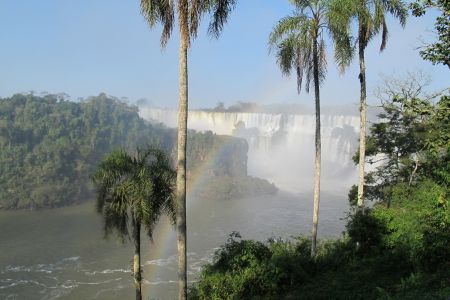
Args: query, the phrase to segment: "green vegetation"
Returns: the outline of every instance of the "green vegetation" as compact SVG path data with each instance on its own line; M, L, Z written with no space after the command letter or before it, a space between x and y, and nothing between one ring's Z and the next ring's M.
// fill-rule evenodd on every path
M217 177L211 177L205 180L203 185L195 191L195 195L203 199L209 199L224 200L237 199L245 197L251 197L263 195L271 195L276 194L278 190L276 186L267 182L267 180L249 176L223 176Z
M419 95L424 86L417 78L410 78L404 81L397 80L395 87L387 83L382 89L388 98L383 100L383 111L379 116L381 122L371 125L371 134L368 138L368 146L366 150L367 162L373 166L371 171L366 174L365 197L370 200L384 203L389 206L392 193L397 184L404 184L411 187L425 180L429 179L447 188L450 181L450 127L448 123L450 116L450 99L449 95L436 96L436 103ZM350 202L354 203L356 201L354 196L356 187L354 186L349 194ZM354 162L358 161L358 155L354 155Z
M318 243L316 258L310 258L310 239L302 238L292 242L272 240L265 243L248 240L240 240L233 236L216 252L213 263L204 267L200 276L200 281L191 288L190 299L447 299L450 294L449 282L450 278L450 218L449 201L444 199L444 189L430 182L425 182L419 186L401 191L409 197L400 197L391 208L377 207L363 214L360 212L351 217L347 226L348 232L344 239ZM430 187L434 192L429 193Z
M227 136L218 136L209 131L201 134L190 132L188 135L187 156L190 158L187 163L188 175L188 188L193 181L189 179L197 180L200 178L202 184L195 186L194 195L203 199L227 200L251 196L274 194L278 191L274 185L263 179L247 176L247 160L248 146L246 140ZM195 166L201 166L196 169Z
M229 136L218 136L210 131L200 134L190 130L188 133L187 158L188 156L187 166L188 172L194 172L196 166L203 166L202 169L203 174L214 177L221 176L247 176L247 162L248 144L244 139L240 139Z
M248 240L240 240L233 236L216 253L212 264L206 266L202 271L199 282L192 287L190 295L191 299L447 299L450 294L450 203L448 199L449 190L431 181L424 181L416 186L398 185L392 197L390 209L381 203L365 213L359 212L349 218L346 235L341 240L318 243L316 259L310 257L310 240L305 238L290 242L273 240L264 243Z
M117 100L101 95L80 103L70 102L53 95L39 96L17 94L10 98L0 99L0 145L2 150L0 154L0 205L2 209L55 207L80 202L87 198L91 191L89 176L103 156L114 148L119 147L130 149L139 143L157 143L164 133L163 129L147 125L137 116L137 107L131 107Z
M423 16L428 9L435 9L439 10L441 14L436 19L435 24L435 28L438 40L438 41L424 46L420 53L421 57L426 60L430 61L434 64L443 64L450 68L450 2L447 0L417 0L409 4L413 15L417 17Z
M357 201L357 186L353 187L350 198L354 207L348 218L346 234L340 240L319 242L316 257L310 258L311 240L304 238L292 241L283 241L272 239L265 243L248 240L241 240L238 234L231 235L227 243L216 252L212 263L205 266L200 275L200 280L191 288L190 299L448 299L450 292L450 146L449 138L450 98L446 95L441 95L438 101L425 100L418 94L410 94L403 84L398 90L390 89L389 101L384 103L380 121L372 125L368 139L367 158L373 162L377 161L375 171L367 173L365 196L375 202L372 208L363 210L355 209ZM410 84L411 91L420 91ZM360 161L356 154L355 163Z
M171 168L169 160L164 151L155 148L151 148L144 151L138 149L134 157L122 150L114 151L101 162L93 177L97 190L97 210L103 216L105 236L115 229L120 237L131 236L135 247L133 270L136 295L136 300L142 300L141 283L142 283L140 254L141 234L141 226L145 228L147 235L152 239L152 230L163 212L171 217L173 224L175 220L175 205L173 197L175 173ZM130 227L133 233L128 232Z
M92 195L92 185L89 178L103 157L114 149L119 148L131 151L137 147L145 147L149 145L159 145L173 156L176 151L176 130L157 125L149 124L139 117L137 107L128 105L116 99L102 94L77 103L65 100L55 95L38 96L17 94L10 98L0 99L0 209L33 209L64 206L90 199ZM215 135L210 132L202 133L189 132L188 163L188 171L192 172L206 165L210 175L214 177L227 176L247 177L247 153L248 147L245 141L241 139ZM216 194L221 198L227 197Z

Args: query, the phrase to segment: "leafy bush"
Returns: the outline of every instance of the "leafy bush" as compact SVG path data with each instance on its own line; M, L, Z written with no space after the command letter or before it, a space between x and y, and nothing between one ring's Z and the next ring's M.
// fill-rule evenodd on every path
M383 242L383 237L389 233L386 223L389 221L384 218L375 217L370 209L363 211L358 211L350 217L350 219L346 226L348 235L352 243L356 245L359 253L365 254L382 250L385 246Z
M272 239L265 243L248 240L241 240L239 233L232 233L226 244L216 252L213 264L205 266L201 275L200 280L196 286L192 287L189 295L191 299L260 299L260 297L274 297L293 285L300 284L308 280L310 272L314 272L314 265L310 256L309 241L302 239L295 243Z
M205 266L200 276L200 281L191 288L190 299L447 299L450 294L450 221L448 196L448 190L432 181L423 181L414 188L404 184L393 185L389 208L383 204L377 204L373 208L351 215L347 225L347 232L343 239L332 241L323 241L319 243L316 258L310 258L310 239L302 238L292 241L285 241L272 239L265 243L243 240L234 233L216 254L212 264Z

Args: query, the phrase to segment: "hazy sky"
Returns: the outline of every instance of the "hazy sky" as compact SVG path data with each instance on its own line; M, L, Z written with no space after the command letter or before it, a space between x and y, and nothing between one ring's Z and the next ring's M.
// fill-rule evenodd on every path
M0 0L0 97L6 97L18 92L32 91L56 93L65 92L75 99L105 92L116 97L127 97L132 101L142 98L146 98L161 106L175 107L178 100L178 37L176 30L165 51L160 51L160 27L151 31L140 14L138 0ZM207 16L203 21L203 26L189 53L190 108L211 107L221 100L228 105L237 101L249 101L263 103L311 103L313 97L302 92L299 96L296 92L295 79L283 77L277 66L274 56L268 53L267 41L269 33L279 19L291 13L292 9L287 0L240 0L219 41L206 37ZM403 76L407 71L421 70L433 78L432 90L450 86L448 67L433 65L420 59L417 48L421 44L420 39L429 40L433 38L432 28L436 14L428 13L425 17L419 18L409 17L405 31L395 20L389 20L390 36L387 48L381 55L378 51L379 39L374 40L366 52L369 96L379 81L382 74ZM321 90L323 104L356 103L359 95L358 67L355 62L344 76L340 76L333 62L331 46L329 47L328 76Z

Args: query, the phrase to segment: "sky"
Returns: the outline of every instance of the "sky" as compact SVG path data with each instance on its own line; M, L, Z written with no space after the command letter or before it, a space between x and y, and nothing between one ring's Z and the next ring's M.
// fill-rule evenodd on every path
M144 98L159 106L176 108L178 101L178 57L179 37L176 30L164 51L160 46L161 27L150 28L141 15L138 0L0 0L0 98L23 92L67 93L74 100L103 93L133 101ZM202 27L189 52L189 99L191 108L213 107L219 102L224 102L227 106L240 101L256 102L262 104L287 103L312 104L313 97L303 92L297 94L295 77L283 77L277 65L275 56L268 51L268 36L278 20L293 12L288 0L240 0L218 41L207 36L208 15L203 20ZM390 35L386 50L380 54L378 50L380 39L376 37L366 51L366 60L369 102L376 102L373 92L379 83L382 75L404 77L407 72L421 71L431 77L432 83L429 90L438 90L450 86L449 71L444 65L434 66L420 58L417 48L425 41L430 41L434 39L433 26L436 13L431 11L423 18L409 17L404 30L396 20L388 19ZM328 42L328 72L326 80L321 89L321 100L323 105L357 103L359 98L358 66L356 60L342 76L333 61L333 49Z

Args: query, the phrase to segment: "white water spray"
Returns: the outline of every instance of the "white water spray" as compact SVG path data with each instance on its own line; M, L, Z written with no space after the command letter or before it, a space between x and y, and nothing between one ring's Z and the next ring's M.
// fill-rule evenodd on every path
M301 192L310 191L313 186L315 118L313 114L285 114L216 112L202 111L190 111L188 121L188 128L200 131L205 131L209 130L217 134L238 136L246 139L249 143L248 166L249 175L260 177L275 183L280 189L295 192ZM359 119L357 115L351 114L325 114L321 116L322 130L322 190L331 191L346 191L356 180L356 168L351 159L358 145L358 137ZM162 123L169 127L177 127L177 111L173 110L147 107L142 107L139 114L148 121Z

